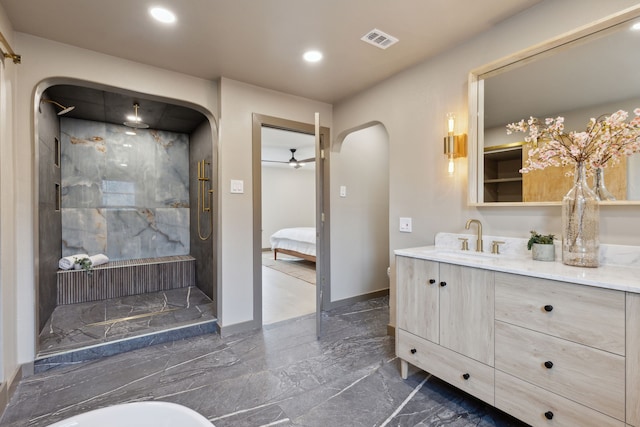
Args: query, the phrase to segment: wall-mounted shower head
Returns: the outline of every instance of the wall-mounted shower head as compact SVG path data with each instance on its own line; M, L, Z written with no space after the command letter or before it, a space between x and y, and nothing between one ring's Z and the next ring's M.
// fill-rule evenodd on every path
M48 99L41 99L41 102L44 102L53 104L62 109L62 110L57 113L58 117L59 116L63 115L71 111L76 107L72 106L66 107L55 101Z
M128 116L126 121L123 124L126 126L138 129L144 129L149 128L149 125L141 121L143 120L138 116L138 110L139 106L138 102L133 104L134 110L134 115L132 116Z

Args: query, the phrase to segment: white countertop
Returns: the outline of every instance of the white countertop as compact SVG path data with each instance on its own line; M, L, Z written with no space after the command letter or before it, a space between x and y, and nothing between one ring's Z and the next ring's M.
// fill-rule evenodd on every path
M627 265L616 265L604 264L596 268L584 268L565 265L559 260L552 262L536 261L532 260L529 252L507 253L496 255L484 252L476 253L471 245L471 251L465 251L437 245L395 250L396 255L441 262L496 271L549 279L629 292L640 293L640 263L634 261ZM602 252L611 252L611 248ZM443 240L436 238L436 243ZM526 239L523 239L525 244L526 251Z

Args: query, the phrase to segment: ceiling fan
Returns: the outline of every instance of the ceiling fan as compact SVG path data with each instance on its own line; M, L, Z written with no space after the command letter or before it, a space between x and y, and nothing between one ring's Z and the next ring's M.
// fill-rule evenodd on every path
M299 160L295 158L295 152L298 150L294 148L290 148L291 157L288 161L268 160L261 160L264 162L278 163L289 164L292 168L297 169L303 167L306 163L315 162L315 157Z

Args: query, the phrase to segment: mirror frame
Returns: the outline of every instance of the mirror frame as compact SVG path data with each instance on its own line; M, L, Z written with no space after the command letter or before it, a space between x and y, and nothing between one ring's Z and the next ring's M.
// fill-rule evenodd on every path
M632 7L541 43L532 46L477 68L470 71L468 81L469 130L468 149L468 206L550 206L561 205L560 201L552 202L483 202L484 184L481 178L484 174L484 161L483 156L484 150L479 148L479 142L484 143L484 105L479 102L480 97L484 98L484 88L483 79L536 60L540 55L546 55L560 52L586 37L609 29L615 26L640 17L640 4ZM640 206L640 200L634 201L601 201L600 205L625 205Z

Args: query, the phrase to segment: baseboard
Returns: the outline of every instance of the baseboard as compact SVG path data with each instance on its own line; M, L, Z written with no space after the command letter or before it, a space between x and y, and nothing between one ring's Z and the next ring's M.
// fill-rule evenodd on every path
M356 303L366 301L372 299L384 297L389 295L389 288L369 293L355 296L336 301L332 301L326 305L329 305L322 308L326 311L342 307Z
M376 298L384 297L389 295L389 288L344 299L338 301L334 301L328 304L328 307L323 307L324 311L330 310L353 304L359 302L365 301ZM262 324L253 320L226 326L218 325L220 329L220 333L222 337L225 337L233 334L255 330L262 328Z
M260 323L254 320L239 323L227 326L220 326L219 324L220 334L223 338L233 334L259 329L263 326Z
M17 386L22 378L22 369L20 368L15 371L13 376L8 380L0 384L0 418L2 417L11 398L15 392Z

